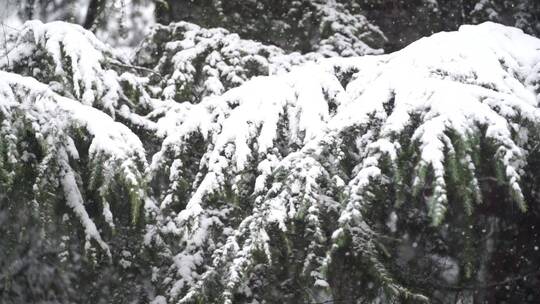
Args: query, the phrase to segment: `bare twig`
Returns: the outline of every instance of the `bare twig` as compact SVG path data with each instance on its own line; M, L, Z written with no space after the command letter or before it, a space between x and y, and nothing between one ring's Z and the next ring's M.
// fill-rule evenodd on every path
M434 287L442 288L448 290L456 291L467 290L486 289L503 285L517 281L523 280L530 276L540 275L540 270L512 277L506 279L498 282L494 282L489 284L479 285L471 285L453 286L437 284L433 284Z
M8 69L10 65L10 62L8 54L7 42L7 38L5 28L4 22L2 21L1 21L3 33L4 39L4 51L7 62Z
M8 25L10 24L3 23L3 26L8 27L6 28L19 32L22 30L19 28L17 28L13 26Z
M146 72L151 73L157 76L162 79L163 78L162 75L151 69L143 67L126 64L115 60L116 61L112 61L108 62L110 63L117 66L135 70L145 71Z

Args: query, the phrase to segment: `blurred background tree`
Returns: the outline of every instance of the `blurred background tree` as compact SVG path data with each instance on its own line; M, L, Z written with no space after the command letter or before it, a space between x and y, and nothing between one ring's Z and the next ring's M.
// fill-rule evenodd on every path
M286 50L305 52L315 51L321 48L321 44L331 44L336 41L354 44L354 39L361 41L374 49L383 49L387 52L395 51L420 38L437 32L455 30L462 24L477 24L486 21L492 21L520 28L530 35L540 36L540 2L527 0L466 0L452 1L430 0L275 0L248 1L236 0L79 0L2 0L6 9L3 15L9 15L8 11L16 11L20 20L38 19L44 21L61 20L77 23L97 33L103 39L114 45L135 46L143 37L149 26L155 22L163 24L178 21L189 21L204 27L222 27L243 37L278 46Z

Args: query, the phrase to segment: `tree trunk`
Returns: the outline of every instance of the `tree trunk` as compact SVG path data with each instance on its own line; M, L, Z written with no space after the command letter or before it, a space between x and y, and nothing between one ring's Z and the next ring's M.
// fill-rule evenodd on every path
M30 20L34 19L34 8L35 0L28 0L25 9L26 17Z
M171 6L169 1L167 0L156 0L155 3L155 14L156 22L162 24L166 25L170 23L172 21L171 10Z
M90 29L94 26L97 21L99 16L103 10L105 2L105 0L91 0L89 5L87 11L86 17L83 25L85 29Z

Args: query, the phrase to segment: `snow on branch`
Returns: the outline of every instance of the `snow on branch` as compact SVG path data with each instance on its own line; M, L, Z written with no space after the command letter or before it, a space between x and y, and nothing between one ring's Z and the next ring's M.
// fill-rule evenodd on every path
M167 99L174 99L181 102L188 101L197 103L205 96L220 95L229 89L236 87L253 77L277 74L289 71L292 66L322 58L320 54L313 53L305 55L297 53L288 54L278 47L240 38L237 34L233 34L222 28L205 29L189 22L177 22L167 26L157 25L138 49L135 60L138 65L151 67L163 76L157 84L161 87L160 96Z
M85 209L85 204L79 172L75 168L82 168L89 171L93 179L100 180L92 185L97 187L103 207L104 220L114 228L113 218L110 214L108 196L115 191L115 185L122 185L137 195L130 196L130 205L124 207L132 210L133 216L139 216L139 211L146 196L146 189L144 173L146 166L146 156L140 140L125 126L112 120L108 115L93 108L53 93L47 86L31 78L0 71L0 93L3 97L1 115L3 126L11 126L11 134L18 134L20 128L29 128L33 138L37 140L43 155L41 159L35 155L36 151L10 151L19 155L33 154L36 162L48 167L49 175L47 179L58 178L62 190L60 195L64 197L68 206L72 208L74 214L80 221L84 228L88 241L95 240L106 253L110 255L108 246L101 237L95 224ZM13 158L13 162L23 162L27 166L34 166L23 156L18 160ZM82 155L88 155L88 167L84 167ZM88 145L88 151L80 150L78 146ZM87 187L92 187L90 180L83 180ZM36 182L38 189L44 186ZM19 141L29 140L20 137ZM77 142L82 139L88 143ZM117 178L121 181L113 181Z
M164 231L176 231L188 245L189 251L208 256L230 272L223 279L230 283L225 294L231 295L243 289L255 256L261 250L272 259L267 243L272 225L277 224L284 235L297 218L308 210L312 234L321 229L313 219L322 207L323 194L311 194L313 182L307 183L315 165L297 167L284 172L306 182L297 191L304 199L291 205L295 182L280 183L278 168L293 168L298 159L314 157L318 163L326 163L324 171L351 165L350 172L334 169L338 173L315 181L343 187L341 191L325 192L326 201L334 201L339 220L333 229L332 246L322 249L318 260L306 256L306 265L314 263L314 280L322 287L325 277L324 265L331 262L336 247L351 246L371 266L382 287L396 297L403 295L426 301L424 297L399 286L379 258L376 230L365 217L369 210L386 199L385 194L395 191L424 204L434 228L444 223L449 208L464 208L464 213L470 214L471 202L482 203L479 184L482 174L477 154L484 149L495 150L493 166L500 172L501 183L507 185L507 193L523 212L527 209L520 183L527 160L527 135L539 129L540 111L537 106L538 90L529 84L538 74L540 41L517 30L491 23L476 26L463 26L456 32L437 34L414 43L403 50L389 55L323 60L319 64L296 68L287 74L252 79L220 96L203 99L199 104L181 104L158 122L165 139L162 150L153 157L153 173L177 159L175 171L181 172L186 160L181 152L195 133L206 143L198 157L198 172L175 220L163 223ZM190 263L190 273L182 282L193 282L189 296L196 294L198 277L214 277L209 273L197 273L197 266ZM447 195L449 187L462 190L464 206L453 206ZM238 202L251 210L240 225L229 219L240 216L235 207ZM286 186L292 187L275 198L264 196ZM173 193L164 198L163 205L175 202ZM235 231L229 235L215 231ZM312 243L310 248L319 248L320 244ZM315 205L309 195L317 197ZM230 191L232 196L219 196ZM345 141L345 134L354 138Z

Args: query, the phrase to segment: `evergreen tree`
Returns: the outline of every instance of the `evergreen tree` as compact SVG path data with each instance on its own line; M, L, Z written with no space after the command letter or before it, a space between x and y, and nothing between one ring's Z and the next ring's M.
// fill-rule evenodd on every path
M540 40L515 29L490 22L424 38L397 52L385 55L338 58L379 53L385 36L362 17L364 1L295 1L288 5L246 2L183 3L188 9L181 11L172 2L160 1L155 9L168 11L171 18L193 18L211 29L183 21L156 26L130 57L106 44L81 26L62 22L29 21L11 38L8 53L0 59L0 234L0 299L7 303L35 302L84 303L410 303L535 302L539 301L539 193L537 177L539 161ZM502 4L483 1L471 14L444 22L459 24L466 18L489 18L482 15ZM428 19L457 9L430 1ZM517 12L534 14L534 5L495 17L518 21ZM273 30L264 36L266 25ZM372 5L390 5L380 1Z

